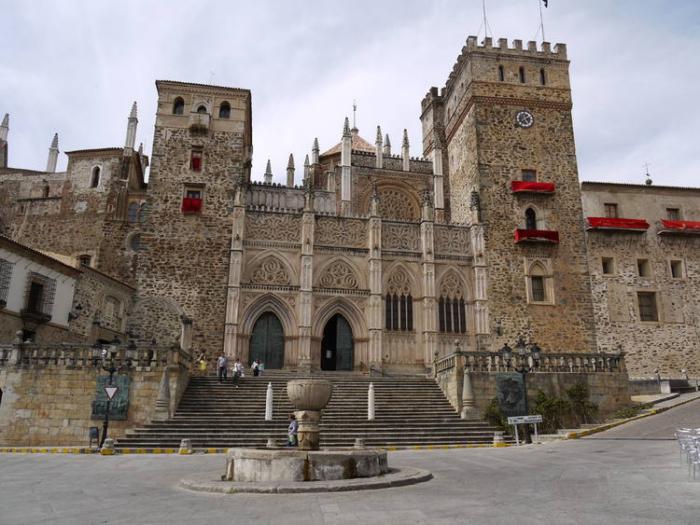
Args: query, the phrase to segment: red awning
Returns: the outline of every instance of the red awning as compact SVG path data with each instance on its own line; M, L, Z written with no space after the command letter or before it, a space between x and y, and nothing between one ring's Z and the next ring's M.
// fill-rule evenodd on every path
M589 224L589 229L627 230L636 231L645 231L649 228L649 224L646 220L642 219L612 218L606 217L586 217Z
M190 198L183 198L182 205L182 213L198 213L201 211L202 203L202 199Z
M511 188L512 192L517 193L523 192L544 193L555 193L555 183L522 181L515 180L511 182Z
M516 229L514 233L514 243L527 242L536 242L559 243L559 235L557 231L547 230Z
M700 221L664 220L662 219L661 221L664 228L666 229L683 231L696 232L694 231L700 232Z

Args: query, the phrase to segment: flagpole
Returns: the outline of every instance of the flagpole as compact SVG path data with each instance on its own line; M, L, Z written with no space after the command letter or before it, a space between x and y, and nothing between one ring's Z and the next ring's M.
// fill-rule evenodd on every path
M542 42L546 41L545 33L544 28L543 21L542 0L538 0L539 12L540 16L541 28L540 26L542 37Z

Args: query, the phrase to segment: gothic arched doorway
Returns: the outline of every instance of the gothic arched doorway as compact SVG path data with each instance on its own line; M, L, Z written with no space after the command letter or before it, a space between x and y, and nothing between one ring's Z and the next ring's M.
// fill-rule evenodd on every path
M284 335L282 326L276 315L270 312L266 312L259 317L255 323L250 340L249 349L249 366L255 359L259 359L266 369L276 369L283 368L284 364Z
M352 370L354 361L353 348L353 339L351 327L344 317L339 314L335 314L327 323L324 329L321 350L321 370Z

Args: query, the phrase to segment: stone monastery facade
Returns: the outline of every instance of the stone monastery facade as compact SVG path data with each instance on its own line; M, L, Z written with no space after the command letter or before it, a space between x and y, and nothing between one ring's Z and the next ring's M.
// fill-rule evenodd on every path
M422 157L411 157L409 140L405 133L397 151L378 126L372 144L345 118L340 143L322 152L317 140L299 168L290 154L285 185L273 183L269 162L263 181L252 180L252 98L249 90L157 80L158 106L148 182L143 178L150 160L135 145L137 116L135 104L129 119L125 147L71 151L66 173L55 173L58 143L53 139L46 172L8 168L8 117L0 132L0 234L36 249L69 256L135 288L120 337L165 345L178 341L182 324L191 325L192 351L239 356L245 364L258 357L268 368L423 371L439 356L455 351L492 352L522 336L547 351L581 353L625 351L630 375L678 375L681 367L700 375L698 339L700 334L700 190L607 184L579 184L571 111L572 103L566 47L491 40L469 37L443 89L431 88L421 103Z

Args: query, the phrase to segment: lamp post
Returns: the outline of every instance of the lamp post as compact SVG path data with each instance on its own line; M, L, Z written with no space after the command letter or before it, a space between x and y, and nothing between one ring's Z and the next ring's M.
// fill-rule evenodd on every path
M535 343L526 343L521 334L515 344L515 351L520 359L516 369L514 366L514 371L521 374L523 383L523 392L525 408L525 414L527 415L529 411L528 406L527 384L526 379L528 373L539 367L541 356L541 348ZM513 350L507 343L500 349L501 357L506 363L507 369L510 369L513 356ZM525 438L530 443L529 429L526 424L526 429ZM530 358L532 361L532 367L530 364Z
M107 345L103 345L99 343L93 344L93 361L96 367L98 365L109 374L108 382L108 386L113 386L114 374L119 370L115 364L115 358L119 349L120 340L116 337ZM109 417L111 406L111 399L107 395L107 400L101 438L98 447L102 448L107 437L109 422ZM127 351L127 360L126 364L127 368L131 368L131 360L136 349L135 345L132 341Z

